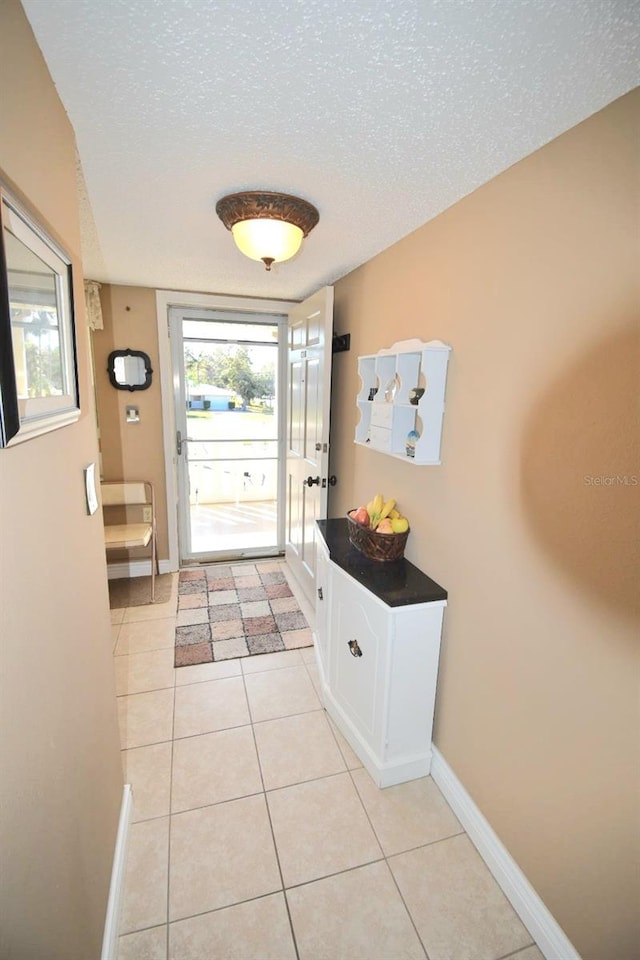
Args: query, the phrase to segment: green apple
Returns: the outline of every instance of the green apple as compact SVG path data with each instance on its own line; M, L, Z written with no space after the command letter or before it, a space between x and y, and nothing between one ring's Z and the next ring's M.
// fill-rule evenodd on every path
M403 533L407 531L409 527L409 523L406 518L402 516L391 520L391 524L393 532L398 534Z

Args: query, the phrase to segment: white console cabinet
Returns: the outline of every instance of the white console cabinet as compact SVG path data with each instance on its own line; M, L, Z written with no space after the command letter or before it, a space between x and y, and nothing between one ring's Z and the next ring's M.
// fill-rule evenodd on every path
M325 708L380 788L429 774L431 759L431 740L442 622L447 592L406 560L386 564L366 559L349 543L346 520L319 521L316 616L317 655Z

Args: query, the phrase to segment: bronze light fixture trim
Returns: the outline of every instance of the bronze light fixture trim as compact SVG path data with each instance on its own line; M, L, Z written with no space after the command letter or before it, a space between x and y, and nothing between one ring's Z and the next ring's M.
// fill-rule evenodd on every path
M230 230L239 249L249 257L264 262L268 271L273 262L286 260L295 255L302 241L319 221L319 212L311 203L292 195L269 191L246 191L225 196L216 203L216 212L226 228Z

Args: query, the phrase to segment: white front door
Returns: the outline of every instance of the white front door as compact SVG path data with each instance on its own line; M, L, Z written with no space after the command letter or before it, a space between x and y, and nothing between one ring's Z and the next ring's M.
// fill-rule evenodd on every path
M286 522L285 555L291 569L311 602L315 605L316 521L327 517L330 407L334 287L325 287L289 311L288 330L288 349L286 463Z

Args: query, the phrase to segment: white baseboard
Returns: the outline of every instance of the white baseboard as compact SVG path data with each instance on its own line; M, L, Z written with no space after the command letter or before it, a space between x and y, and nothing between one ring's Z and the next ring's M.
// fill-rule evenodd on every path
M376 785L381 789L428 775L430 771L431 753L405 756L390 763L382 763L346 716L340 705L333 696L326 683L316 645L316 661L319 666L323 705L330 718L362 762Z
M151 561L143 559L137 561L113 563L107 565L108 579L117 579L150 576L152 572ZM159 566L160 574L172 572L169 560L159 560Z
M431 775L501 888L547 960L582 960L575 948L491 827L437 748L433 746Z
M124 885L128 836L133 806L133 795L131 785L125 784L124 786L113 861L111 878L103 938L101 960L116 960L118 951L118 940L120 924L120 915Z

